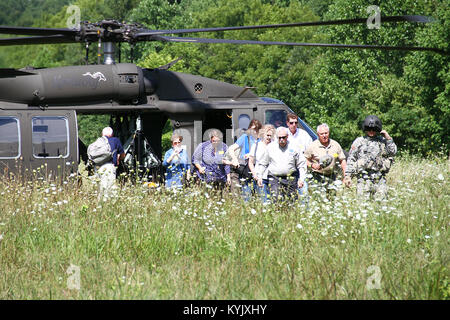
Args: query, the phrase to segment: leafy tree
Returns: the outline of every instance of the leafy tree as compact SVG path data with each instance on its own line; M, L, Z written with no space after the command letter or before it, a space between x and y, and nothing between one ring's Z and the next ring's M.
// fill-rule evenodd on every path
M446 124L435 116L439 114L448 116L448 88L445 90L449 61L447 57L425 52L397 52L373 50L329 50L324 54L316 65L311 94L313 103L306 114L313 123L328 122L333 129L333 136L347 148L356 136L360 134L360 123L367 114L378 114L384 125L401 147L426 153L431 150L436 150L445 140ZM448 50L449 29L448 24L448 5L425 1L398 1L392 0L379 3L382 15L421 14L447 19L431 25L420 25L408 23L391 25L387 23L382 24L380 29L369 30L366 26L340 26L329 28L330 39L335 43L355 43L397 45L437 46ZM367 16L366 7L374 2L358 0L350 2L338 0L331 5L325 19L338 19ZM424 141L425 136L431 139Z
M306 65L313 60L314 52L303 49L277 46L269 46L214 44L184 44L167 44L161 52L169 52L170 57L177 57L182 56L186 72L192 73L233 83L239 85L247 85L256 87L255 91L261 95L276 94L275 87L281 88L287 85L288 79L301 80L309 76L302 72L308 69ZM286 6L276 6L261 0L251 0L244 3L237 0L211 2L207 8L199 12L193 12L191 26L196 27L210 27L265 24L317 20L316 16L308 8L293 2ZM279 41L294 41L319 40L313 29L291 28L293 29L281 29L254 31L238 31L209 34L189 34L189 36L213 37L254 40ZM292 65L302 63L304 67L298 67L292 71ZM288 94L287 89L283 92Z

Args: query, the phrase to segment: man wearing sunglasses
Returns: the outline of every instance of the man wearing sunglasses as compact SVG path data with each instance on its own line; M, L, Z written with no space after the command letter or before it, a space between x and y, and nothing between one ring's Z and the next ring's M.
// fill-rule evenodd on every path
M311 142L312 144L312 139L308 133L303 129L298 127L298 116L292 113L287 114L287 119L286 124L289 130L289 135L288 140L293 144L297 145L301 152L304 152L309 145Z
M302 152L295 148L288 140L289 130L284 127L278 127L276 131L277 139L268 145L261 160L256 167L257 176L262 177L267 167L268 173L269 187L271 198L275 200L287 198L297 199L297 188L302 188L304 184L306 173L306 160ZM262 179L258 178L258 186L263 187Z
M387 194L386 175L389 171L393 161L393 158L397 151L397 147L392 139L386 130L382 130L382 125L381 120L376 116L370 115L365 118L363 125L363 131L367 134L363 137L358 137L353 143L348 156L344 182L348 188L351 184L351 176L357 176L357 191L358 195L365 196L365 198L385 199Z
M287 118L286 124L289 131L288 141L291 143L292 147L296 149L304 154L305 151L312 142L311 136L303 129L298 126L298 118L296 114L292 113L288 113ZM306 195L308 188L308 181L305 179L303 187L298 189L299 195Z

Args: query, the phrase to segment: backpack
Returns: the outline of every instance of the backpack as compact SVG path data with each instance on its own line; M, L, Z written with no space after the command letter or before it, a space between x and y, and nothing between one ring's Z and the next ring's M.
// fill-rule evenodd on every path
M106 163L112 160L113 156L113 152L112 151L109 143L107 137L103 136L99 138L94 142L88 146L87 153L89 160L93 162L96 165L101 165Z

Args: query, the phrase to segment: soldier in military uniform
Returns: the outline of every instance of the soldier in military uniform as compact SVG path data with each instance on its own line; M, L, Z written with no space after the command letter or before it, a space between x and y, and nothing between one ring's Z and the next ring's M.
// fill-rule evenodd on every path
M366 198L374 197L376 199L385 199L387 194L387 189L385 176L389 171L395 155L397 151L397 147L393 140L385 130L382 130L382 125L381 120L376 116L370 115L365 118L363 125L363 131L367 134L363 137L358 137L353 143L347 161L344 182L348 188L351 184L351 176L357 176L357 191L358 195L366 196Z

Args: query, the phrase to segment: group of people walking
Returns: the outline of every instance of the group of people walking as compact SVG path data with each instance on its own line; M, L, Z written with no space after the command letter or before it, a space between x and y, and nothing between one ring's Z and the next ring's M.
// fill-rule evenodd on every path
M165 169L165 184L167 188L182 187L185 180L208 184L213 188L220 191L231 189L232 194L240 196L247 201L253 196L259 196L265 201L276 201L280 199L295 199L308 193L308 188L319 188L329 196L335 194L336 182L341 180L349 188L352 183L352 177L357 177L357 193L362 196L383 199L387 196L386 176L392 164L397 148L392 138L382 127L381 120L376 116L371 115L366 117L363 123L364 136L357 138L353 143L347 157L338 142L330 138L330 127L324 123L317 127L318 139L314 141L306 131L298 127L298 117L290 112L287 116L286 126L275 127L270 124L262 125L260 121L253 119L244 133L229 148L223 141L222 131L215 129L210 130L208 140L199 144L189 160L185 146L182 145L183 137L175 133L171 138L172 147L165 153L163 163ZM103 160L94 167L100 179L100 196L110 194L114 188L116 167L125 155L120 139L113 137L113 130L108 127L103 129L102 136L88 148L88 155L95 163L97 154Z
M318 139L314 141L305 130L298 127L298 117L294 114L288 114L286 124L277 128L270 124L262 125L258 120L253 119L245 132L229 147L224 143L221 131L214 129L209 132L209 140L199 144L193 153L190 166L186 150L180 146L183 138L176 134L172 136L172 148L165 153L163 164L166 168L166 187L182 187L184 177L199 183L205 183L220 191L230 188L233 195L241 195L246 202L253 195L261 197L263 201L285 199L295 199L300 195L306 195L309 188L318 187L329 195L334 193L336 181L340 178L345 185L350 187L353 175L357 178L357 190L358 194L379 199L386 197L387 190L385 177L391 166L397 147L387 132L383 130L380 119L375 116L367 116L363 124L365 136L357 138L353 143L347 158L338 142L330 138L330 128L324 123L317 127ZM311 173L312 178L307 178L307 172Z

